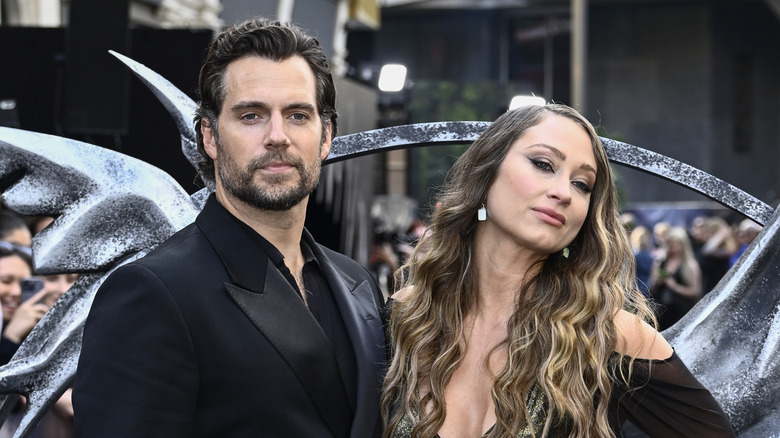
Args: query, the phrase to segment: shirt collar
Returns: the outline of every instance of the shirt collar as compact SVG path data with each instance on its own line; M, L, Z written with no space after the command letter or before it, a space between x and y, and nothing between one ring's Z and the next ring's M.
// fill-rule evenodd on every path
M233 217L236 221L254 241L268 257L271 262L278 268L285 266L284 261L284 257L280 251L275 246L249 226L237 218ZM319 268L319 262L308 242L302 238L300 243L302 254L304 258L304 265L310 262L314 262Z

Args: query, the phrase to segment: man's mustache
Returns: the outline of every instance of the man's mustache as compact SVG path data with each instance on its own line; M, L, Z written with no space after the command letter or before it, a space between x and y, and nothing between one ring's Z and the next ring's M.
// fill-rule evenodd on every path
M283 162L292 165L300 171L305 170L305 165L301 157L282 151L272 151L258 157L252 158L246 168L250 171L255 171L269 164Z

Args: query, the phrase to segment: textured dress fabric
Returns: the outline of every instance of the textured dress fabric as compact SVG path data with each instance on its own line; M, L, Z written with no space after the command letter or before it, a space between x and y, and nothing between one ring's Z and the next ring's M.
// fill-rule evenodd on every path
M540 437L544 426L546 407L545 398L540 387L535 385L532 390L526 395L526 404L532 421L527 424L516 436L518 438L525 438ZM408 415L403 417L396 431L393 436L395 438L410 438L415 424L413 420ZM554 433L546 435L550 438L559 437ZM485 433L485 437L492 431L492 427ZM438 434L433 438L440 438Z

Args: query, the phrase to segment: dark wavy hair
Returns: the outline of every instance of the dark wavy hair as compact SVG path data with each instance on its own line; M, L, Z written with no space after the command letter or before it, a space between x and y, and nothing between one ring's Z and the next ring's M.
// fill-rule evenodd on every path
M207 179L214 181L214 162L205 152L200 126L203 119L207 119L216 132L218 119L225 96L224 76L228 65L235 60L249 56L257 56L280 62L295 56L301 56L311 68L315 78L317 110L323 122L323 137L326 128L330 124L332 137L336 137L337 131L336 92L329 63L319 44L318 40L297 26L260 17L256 17L230 27L217 36L210 45L200 71L198 90L200 100L194 120L197 139L197 146L202 159L199 165L199 171Z
M16 230L22 228L27 228L27 225L24 219L11 211L5 210L0 209L0 240L4 240Z

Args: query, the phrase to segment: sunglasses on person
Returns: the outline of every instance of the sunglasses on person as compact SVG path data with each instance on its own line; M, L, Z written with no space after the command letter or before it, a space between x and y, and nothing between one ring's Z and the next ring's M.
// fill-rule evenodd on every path
M11 251L15 251L20 252L28 256L32 256L32 249L29 247L5 241L0 241L0 249L3 249Z

